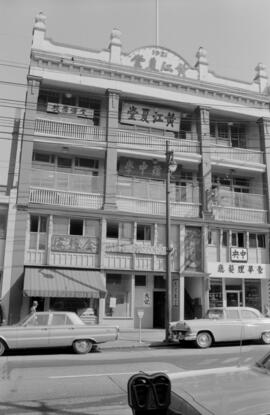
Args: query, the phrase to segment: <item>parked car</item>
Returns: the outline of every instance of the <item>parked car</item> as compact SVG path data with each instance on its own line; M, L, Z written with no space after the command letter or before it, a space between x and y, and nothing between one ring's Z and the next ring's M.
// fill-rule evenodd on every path
M248 307L230 307L226 308L212 308L207 311L205 318L172 322L170 325L171 338L180 342L185 341L192 341L196 342L197 346L201 348L208 348L215 342L235 341L246 340L260 340L265 344L270 344L270 319L266 317L256 309Z
M253 365L248 367L228 367L195 371L175 373L170 375L172 393L171 394L171 403L168 411L168 415L180 415L184 414L197 415L270 415L270 351L265 356Z
M48 347L65 347L72 346L75 353L82 354L88 353L94 345L113 340L117 340L119 331L119 327L114 327L94 325L86 325L79 317L76 313L70 312L36 312L27 316L17 324L13 325L0 327L0 356L7 350L12 349L45 348Z

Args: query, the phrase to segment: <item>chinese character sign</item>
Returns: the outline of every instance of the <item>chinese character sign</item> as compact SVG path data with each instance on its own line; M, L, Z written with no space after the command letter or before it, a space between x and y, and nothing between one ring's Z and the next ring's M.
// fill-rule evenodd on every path
M269 264L253 264L247 263L225 262L222 263L218 262L213 263L209 262L208 265L208 271L211 275L211 277L237 278L258 279L264 279L268 277L269 273Z
M167 49L158 47L144 47L131 52L128 56L122 57L123 61L123 64L134 67L136 69L141 70L141 69L150 71L163 73L169 75L173 75L182 78L186 76L186 71L191 67L183 58Z
M88 118L92 119L94 116L94 110L92 109L87 108L77 107L66 105L55 103L48 103L47 106L47 112L54 113L58 114L57 113L69 115L74 115L81 118Z
M232 247L230 250L231 257L231 261L234 262L247 262L248 258L247 249L245 248L238 248Z
M171 109L159 108L133 103L125 102L122 107L121 118L121 122L126 124L139 125L159 129L171 131L179 131L180 123L180 113Z
M157 160L131 159L133 158L120 157L119 164L119 174L123 176L127 176L141 178L148 178L156 180L165 180L166 176L166 167L165 163ZM179 167L173 175L172 178L172 182L176 181L181 179L181 168Z

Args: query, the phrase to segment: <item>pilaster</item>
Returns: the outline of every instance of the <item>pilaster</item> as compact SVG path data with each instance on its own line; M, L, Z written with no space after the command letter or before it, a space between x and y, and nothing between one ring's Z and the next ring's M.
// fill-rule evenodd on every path
M118 124L119 102L119 91L107 90L107 129L106 133L107 137L107 147L105 165L105 180L104 199L104 203L103 210L113 210L117 208L116 202L117 184L117 134Z
M200 178L201 183L200 188L201 193L202 213L203 217L211 215L211 199L210 201L212 184L211 169L211 155L210 151L211 147L210 138L210 131L209 108L202 107L198 107L196 111L198 122L198 139L199 137L201 155L202 159L200 169Z
M269 152L270 146L270 119L268 118L260 118L258 121L260 136L262 149L264 156L264 162L266 166L266 172L264 176L264 188L266 189L267 205L268 218L268 222L270 222L270 150Z

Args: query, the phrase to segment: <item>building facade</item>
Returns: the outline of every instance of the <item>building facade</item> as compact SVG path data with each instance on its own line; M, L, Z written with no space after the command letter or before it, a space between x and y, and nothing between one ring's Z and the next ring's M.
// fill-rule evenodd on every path
M11 321L15 321L28 312L33 300L38 299L40 309L90 310L92 321L102 324L117 324L121 327L139 327L138 310L144 311L142 328L164 327L166 272L166 205L165 201L166 145L173 152L177 167L170 179L172 319L200 317L209 306L235 305L252 306L262 310L269 301L269 251L270 121L268 80L264 65L258 64L253 82L249 83L223 78L210 71L206 51L199 47L194 67L173 51L159 46L142 47L130 53L123 53L119 29L113 29L108 49L95 51L57 44L46 38L46 17L40 12L34 24L21 155L11 271L4 280L7 288L6 303Z

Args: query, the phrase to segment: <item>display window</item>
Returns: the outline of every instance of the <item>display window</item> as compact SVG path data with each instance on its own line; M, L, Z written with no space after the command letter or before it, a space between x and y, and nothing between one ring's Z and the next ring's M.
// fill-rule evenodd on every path
M106 317L131 317L131 276L127 275L111 274L107 274L106 279L106 286L107 292L105 304L105 313Z

